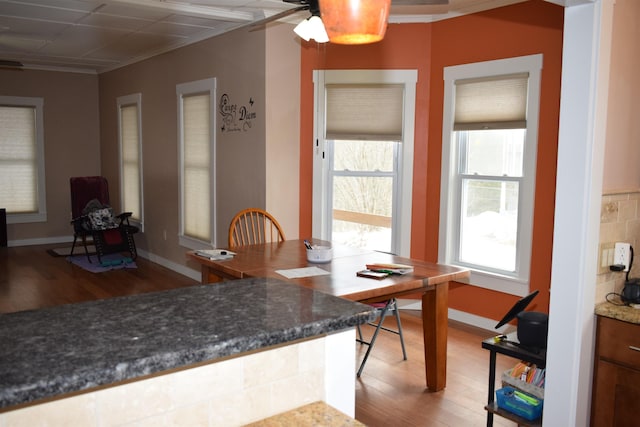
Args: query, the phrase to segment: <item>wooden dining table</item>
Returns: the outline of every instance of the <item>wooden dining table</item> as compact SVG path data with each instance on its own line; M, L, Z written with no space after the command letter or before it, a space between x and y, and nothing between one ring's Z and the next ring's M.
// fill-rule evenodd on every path
M303 240L288 240L286 241L236 247L231 250L236 253L232 259L215 260L197 255L196 251L188 252L188 256L200 264L203 284L252 277L274 277L335 296L365 303L377 302L408 295L421 295L425 366L427 388L431 391L439 391L446 387L447 338L448 322L448 282L469 277L469 271L463 268L427 262L364 249L334 246L332 260L326 263L312 263L307 260L306 248ZM413 266L413 271L405 274L392 274L381 280L356 276L357 272L365 269L368 263L393 263ZM306 269L310 267L318 268L301 272L314 271L323 274L287 279L293 269ZM328 243L317 240L310 242L315 245L328 245Z

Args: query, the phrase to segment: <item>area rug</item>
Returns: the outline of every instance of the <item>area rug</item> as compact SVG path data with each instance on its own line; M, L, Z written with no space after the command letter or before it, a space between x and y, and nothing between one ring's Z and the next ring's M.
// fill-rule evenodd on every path
M72 257L66 257L67 261L84 269L91 272L96 273L104 272L117 269L133 269L137 268L136 263L129 258L119 254L109 254L101 257L102 263L98 261L97 255L90 256L90 263L85 254L81 255L75 255Z
M67 247L55 248L46 250L48 251L46 252L55 257L66 257L70 256L71 252L71 246ZM77 245L74 249L74 256L82 254L85 255L85 251L83 245ZM95 248L92 244L87 247L89 254L95 254Z

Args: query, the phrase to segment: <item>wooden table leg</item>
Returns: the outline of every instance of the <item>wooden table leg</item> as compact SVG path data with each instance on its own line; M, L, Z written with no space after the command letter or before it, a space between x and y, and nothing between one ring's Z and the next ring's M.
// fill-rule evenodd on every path
M224 279L211 270L208 266L203 264L201 267L201 283L204 284L215 283L222 282Z
M439 391L445 388L446 382L447 345L448 323L448 282L436 285L434 289L423 294L422 299L422 310L424 342L426 376L427 388L432 391Z

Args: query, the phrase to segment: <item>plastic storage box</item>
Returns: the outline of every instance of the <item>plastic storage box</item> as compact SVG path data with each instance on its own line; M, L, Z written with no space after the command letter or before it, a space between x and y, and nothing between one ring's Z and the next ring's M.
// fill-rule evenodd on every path
M543 400L523 392L512 387L507 386L496 391L496 398L498 407L531 421L539 418L542 414Z
M510 369L502 373L501 380L503 388L504 387L510 386L514 388L525 392L539 399L544 399L544 387L538 387L532 384L522 381L517 378L511 376L511 369Z

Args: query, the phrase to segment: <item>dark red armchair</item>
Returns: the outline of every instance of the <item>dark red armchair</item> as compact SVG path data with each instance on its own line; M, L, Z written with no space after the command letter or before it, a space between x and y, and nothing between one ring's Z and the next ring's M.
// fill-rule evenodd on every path
M71 223L74 230L74 239L70 255L72 256L78 239L80 239L84 247L87 258L91 262L87 238L91 236L98 260L102 264L102 256L111 253L128 252L133 260L138 256L133 236L139 229L129 223L130 212L121 213L116 216L110 206L108 184L106 178L99 176L89 176L87 177L74 177L70 178L72 217Z

